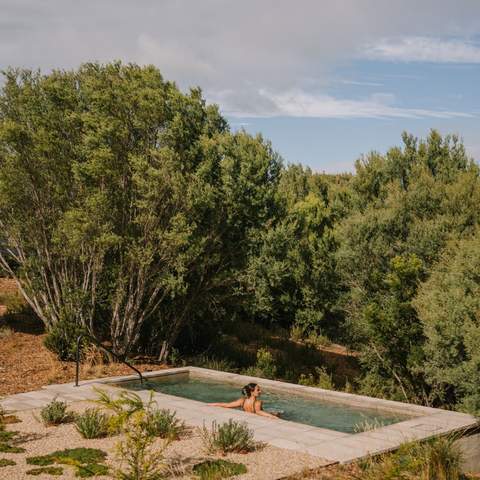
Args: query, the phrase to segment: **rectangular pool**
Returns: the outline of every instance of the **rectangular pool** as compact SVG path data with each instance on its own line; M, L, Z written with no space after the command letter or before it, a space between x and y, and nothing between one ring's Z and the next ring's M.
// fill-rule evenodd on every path
M262 387L262 398L265 411L279 411L282 419L317 427L348 433L357 433L373 427L380 427L403 421L413 417L406 415L369 409L364 409L338 404L278 390L272 390L267 387ZM187 375L180 374L149 378L145 383L141 384L138 380L120 383L115 386L133 390L153 390L161 393L203 402L228 402L241 397L241 385L200 377L198 378Z

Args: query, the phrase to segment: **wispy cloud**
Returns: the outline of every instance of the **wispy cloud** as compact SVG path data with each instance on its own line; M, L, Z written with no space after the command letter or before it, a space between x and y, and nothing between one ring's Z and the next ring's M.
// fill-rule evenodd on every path
M415 119L432 118L445 119L459 117L465 117L470 118L474 116L470 113L445 110L436 110L417 108L403 108L394 104L395 98L392 94L375 94L361 100L353 99L343 99L328 95L322 94L317 95L298 90L280 93L274 93L266 90L262 90L257 93L258 100L257 107L262 104L263 108L252 110L240 110L229 104L228 98L223 98L222 104L225 113L233 117L274 117L279 116L294 117L317 118L407 118Z
M396 39L383 39L376 43L367 45L362 51L361 56L368 59L407 62L457 63L480 63L480 45L476 43L459 39L445 39L429 37L415 36Z
M379 87L383 86L383 83L365 81L349 80L340 80L341 84L357 86Z

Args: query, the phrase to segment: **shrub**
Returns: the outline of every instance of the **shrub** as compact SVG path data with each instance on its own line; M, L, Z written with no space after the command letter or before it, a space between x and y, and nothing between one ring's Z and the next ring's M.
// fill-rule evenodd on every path
M461 455L459 449L454 445L455 437L440 437L424 443L415 442L402 445L395 453L387 454L365 461L361 466L362 472L358 479L362 480L392 479L408 480L412 479L421 480L458 480L462 479L460 468Z
M41 409L40 414L42 420L45 425L58 425L63 423L67 423L73 419L72 415L67 412L67 403L54 399L44 407Z
M224 454L232 452L239 453L245 453L254 450L256 446L253 437L253 432L248 427L246 423L239 423L231 419L219 426L213 421L211 431L204 426L200 431L205 450L209 453L219 451Z
M102 438L109 434L109 416L98 409L86 409L82 414L78 415L75 420L76 429L81 434L83 438L89 439Z
M17 465L16 464L16 462L12 460L2 458L4 459L0 459L0 468L11 466Z
M311 374L307 375L302 374L297 382L301 385L310 386L324 389L329 390L334 390L334 385L332 375L328 373L325 367L315 367L315 375Z
M57 355L60 360L67 361L74 361L76 358L76 344L79 335L86 332L83 328L75 322L63 320L56 323L48 332L44 342L45 347ZM81 346L81 349L85 344L83 341Z
M235 372L236 370L232 363L225 359L219 359L215 357L210 357L206 355L200 355L191 359L191 364L195 366L220 371Z
M201 480L219 480L247 473L247 469L245 465L224 460L217 459L215 460L209 460L196 464L193 468L193 473Z
M271 352L264 348L260 348L257 352L256 359L256 364L252 367L245 369L242 373L245 375L272 379L276 378L277 374L277 368L275 364L275 361Z
M164 442L164 447L159 450L153 448L155 437L150 433L146 427L146 415L144 411L139 411L129 417L127 424L125 439L117 445L117 458L122 468L115 471L115 478L118 480L157 480L162 477L166 467L163 451L169 442Z
M152 410L147 412L145 420L147 431L153 436L173 440L180 438L185 433L186 429L185 423L176 417L176 413L166 409L159 410Z

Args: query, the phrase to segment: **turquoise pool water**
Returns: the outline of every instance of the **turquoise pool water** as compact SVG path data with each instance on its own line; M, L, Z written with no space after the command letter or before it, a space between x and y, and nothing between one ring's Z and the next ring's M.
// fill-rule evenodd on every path
M283 419L318 427L349 433L362 432L366 425L385 426L405 420L411 417L373 410L364 410L317 400L288 393L269 392L268 389L264 389L261 398L266 411L280 411ZM228 402L239 398L241 389L237 386L208 380L174 375L170 377L161 377L149 379L147 383L142 385L139 381L134 381L120 384L124 388L135 390L152 390L167 394L204 402Z

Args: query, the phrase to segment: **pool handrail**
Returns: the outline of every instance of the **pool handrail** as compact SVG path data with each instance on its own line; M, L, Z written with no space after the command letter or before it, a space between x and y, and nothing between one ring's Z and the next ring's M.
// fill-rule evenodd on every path
M142 384L144 383L144 378L141 372L136 368L128 362L112 351L103 345L94 337L86 333L82 333L77 337L76 346L76 365L75 386L78 387L79 385L79 377L80 355L80 343L83 338L87 338L90 342L102 349L109 354L113 356L120 362L124 364L137 373Z

